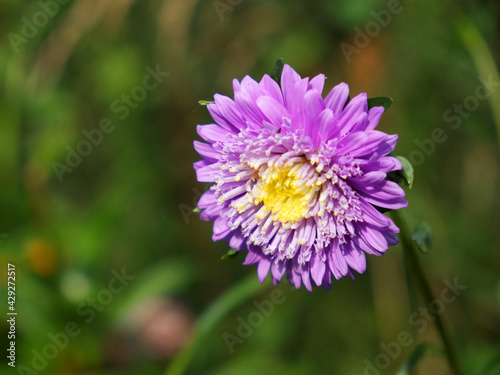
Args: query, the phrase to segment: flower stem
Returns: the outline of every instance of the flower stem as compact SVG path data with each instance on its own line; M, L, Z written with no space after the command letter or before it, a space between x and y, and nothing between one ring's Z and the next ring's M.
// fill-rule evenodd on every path
M202 345L204 341L218 324L234 309L249 299L263 290L263 285L259 283L254 273L250 273L249 277L243 279L238 283L230 288L208 307L206 311L199 318L196 330L191 341L173 360L164 372L165 375L179 375L184 374L197 349Z
M391 215L395 223L400 229L400 233L401 245L408 264L408 268L412 274L424 299L426 304L429 305L435 299L431 288L428 282L422 267L417 256L417 251L414 244L411 239L409 230L405 221L397 211L392 211ZM458 365L457 359L450 339L446 331L443 321L437 312L430 310L429 311L433 317L439 334L441 338L450 367L452 371L455 375L462 375Z

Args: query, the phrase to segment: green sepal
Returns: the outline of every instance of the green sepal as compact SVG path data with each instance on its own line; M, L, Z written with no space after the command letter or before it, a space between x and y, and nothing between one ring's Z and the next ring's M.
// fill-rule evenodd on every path
M213 104L215 103L214 101L204 100L200 100L197 102L201 105L205 106L209 104Z
M201 212L201 209L197 207L193 209L194 214L195 213L197 213Z
M284 62L282 58L278 58L280 59L277 59L272 68L270 73L270 77L273 79L280 85L282 72L284 67Z
M368 101L368 108L370 108L380 106L384 107L386 111L389 107L390 107L393 101L394 100L390 97L386 96L375 96L377 97L368 98L367 103Z
M402 183L407 186L411 189L413 184L414 178L414 170L412 165L408 159L402 156L390 154L390 156L397 158L401 162L402 166L402 170L394 171L387 173L388 180L393 181L401 185Z
M238 251L234 249L230 249L226 254L221 257L222 260L226 260L235 258L238 254L239 253Z

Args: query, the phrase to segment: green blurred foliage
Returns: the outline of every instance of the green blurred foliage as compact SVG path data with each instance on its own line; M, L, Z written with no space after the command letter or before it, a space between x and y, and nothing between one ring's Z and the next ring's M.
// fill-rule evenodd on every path
M290 1L103 0L35 1L5 0L0 4L0 156L1 163L0 234L1 280L6 280L7 262L16 264L17 364L32 367L33 350L40 352L50 343L49 333L64 332L67 322L76 322L81 330L39 373L161 374L170 359L152 359L129 327L128 314L154 297L178 301L197 316L227 288L255 269L241 265L242 257L221 262L228 245L211 241L211 224L202 222L191 211L207 186L197 183L191 164L198 158L192 147L196 124L211 123L209 113L197 100L210 100L215 92L231 96L231 79L267 74L279 56L304 76L326 73L328 89L345 80L354 94L365 90L370 96L389 95L395 100L379 126L382 131L400 134L396 153L410 158L438 127L447 135L415 168L415 183L407 195L410 205L404 212L412 227L424 220L433 228L433 251L421 257L437 296L444 287L443 280L456 278L469 288L443 314L466 373L477 373L498 355L500 336L500 193L499 124L495 124L490 107L500 104L484 100L454 128L443 114L472 95L489 72L479 71L472 53L460 38L461 18L466 17L481 33L498 67L500 55L500 4L496 1L402 1L399 12L347 60L340 43L354 44L358 35L389 3L382 0L322 2ZM387 373L394 373L421 341L440 345L432 324L420 334L407 320L414 311L409 307L400 250L396 245L382 258L370 257L367 272L353 280L338 280L330 292L291 291L286 281L279 286L287 300L231 354L223 340L224 332L236 333L240 317L245 320L256 307L250 302L230 314L197 353L189 373L244 374L363 373L367 360L373 362L382 351L380 344L395 341L399 332L409 331L414 343L389 363ZM88 322L81 306L107 288L113 273L124 269L136 277ZM106 118L114 129L107 133L62 175L54 163L68 164L69 150L84 150L85 132L94 132ZM416 366L418 373L447 373L443 357L433 357ZM156 87L141 91L145 77L157 68L168 74ZM0 322L0 341L7 342L8 325ZM6 282L1 282L2 311L6 310ZM268 299L269 289L264 289L257 301ZM226 3L223 13L215 4ZM116 334L128 337L113 341Z

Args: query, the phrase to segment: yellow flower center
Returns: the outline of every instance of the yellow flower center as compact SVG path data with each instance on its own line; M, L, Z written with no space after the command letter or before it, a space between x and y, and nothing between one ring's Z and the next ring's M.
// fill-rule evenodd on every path
M309 164L305 162L301 162L281 167L264 167L260 169L259 174L260 178L251 191L250 195L254 204L257 205L263 203L262 207L255 216L259 219L263 219L271 212L273 221L278 220L283 223L292 222L296 222L302 219L310 216L309 212L311 209L310 205L320 189L321 183L317 183L317 175L315 172L308 180L310 181L304 181L303 175L309 173L309 169L305 173L303 167ZM301 176L297 175L300 171Z

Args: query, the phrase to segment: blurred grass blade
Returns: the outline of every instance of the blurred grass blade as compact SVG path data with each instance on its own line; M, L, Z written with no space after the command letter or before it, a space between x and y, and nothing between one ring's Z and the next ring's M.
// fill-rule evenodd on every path
M437 355L442 354L442 350L431 344L427 343L422 343L417 346L413 351L409 357L399 368L395 375L410 375L411 371L425 356L430 355Z
M381 106L385 108L386 111L391 105L393 101L394 100L390 97L384 96L375 96L377 97L368 98L368 108L376 107L377 106Z
M424 222L417 225L414 230L411 236L412 241L416 244L416 246L422 253L427 254L432 246L432 232L430 226Z
M164 375L180 375L184 373L195 353L218 324L232 311L240 305L262 291L262 284L259 283L255 274L251 273L249 276L233 286L222 295L211 305L206 310L199 319L196 331L190 344L180 353L174 359L166 370Z
M462 40L472 57L477 70L482 80L500 82L500 74L491 50L475 24L468 16L462 15L457 25L457 31ZM500 90L492 90L488 98L491 110L496 127L498 141L500 146Z

